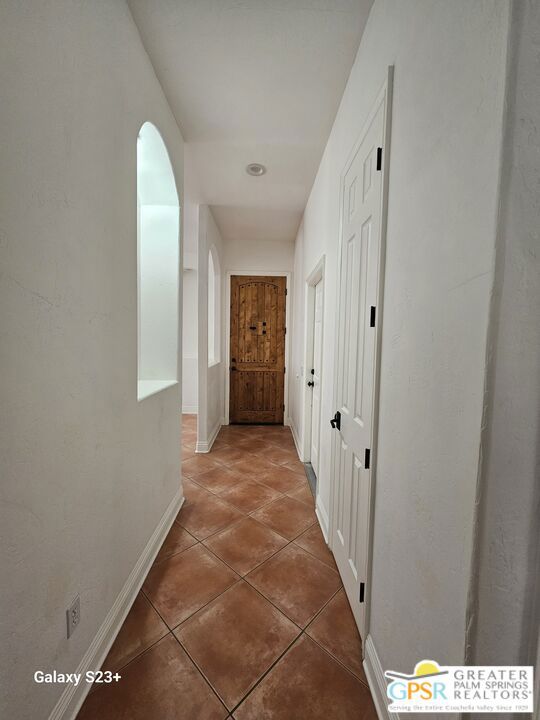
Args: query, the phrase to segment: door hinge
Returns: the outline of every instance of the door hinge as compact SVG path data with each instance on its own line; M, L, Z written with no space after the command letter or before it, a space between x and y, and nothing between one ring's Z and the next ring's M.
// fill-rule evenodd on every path
M382 147L378 147L377 150L377 155L376 170L379 171L382 169Z
M287 332L287 328L285 326L284 330L284 334L288 333Z
M285 408L285 404L282 405L282 409L284 412Z
M288 295L288 290L286 287L285 291L285 295Z
M376 307L375 306L371 306L370 313L370 327L375 327L376 309Z
M359 596L359 602L362 603L364 602L365 594L365 583L363 582L360 583Z
M286 367L284 367L284 375L286 372Z
M365 449L365 453L364 466L365 469L369 469L370 467L370 449Z

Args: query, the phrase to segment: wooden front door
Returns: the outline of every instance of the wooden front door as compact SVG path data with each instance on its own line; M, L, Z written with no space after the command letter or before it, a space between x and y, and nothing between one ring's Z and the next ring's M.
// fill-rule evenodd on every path
M282 424L284 417L285 329L286 277L263 276L231 276L230 397L230 423Z

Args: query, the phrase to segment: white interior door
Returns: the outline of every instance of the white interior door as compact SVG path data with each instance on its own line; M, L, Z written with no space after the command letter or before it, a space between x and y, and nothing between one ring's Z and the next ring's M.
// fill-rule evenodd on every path
M323 314L324 280L322 279L315 285L314 292L314 313L313 342L313 362L311 370L312 394L311 421L311 450L310 454L311 462L315 474L318 478L319 471L320 416L321 396L322 340Z
M365 599L370 547L371 477L377 354L377 310L381 265L381 238L383 198L382 148L385 131L385 100L380 102L343 176L340 301L338 339L337 400L340 428L336 427L333 448L333 481L334 493L332 535L332 548L354 614L361 633L365 640Z

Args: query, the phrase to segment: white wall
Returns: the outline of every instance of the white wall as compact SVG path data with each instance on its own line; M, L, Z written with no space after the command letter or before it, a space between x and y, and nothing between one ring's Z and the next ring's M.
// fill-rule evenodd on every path
M197 274L198 260L199 226L199 207L201 192L198 178L194 165L191 147L187 143L184 148L184 194L183 217L183 258L184 276L183 299L183 341L182 364L182 412L198 413L198 278Z
M208 362L210 366L221 362L221 342L223 331L221 313L221 306L222 302L221 291L222 279L218 253L216 247L212 244L210 247L208 255L208 301L207 312L208 324L207 328L208 338Z
M184 269L183 277L184 281L183 288L183 331L182 374L182 411L188 413L198 413L198 278L196 269Z
M180 263L179 254L179 212L178 207L164 205L141 205L140 210L139 266L140 319L139 380L163 380L176 381L178 372L178 312L179 272Z
M306 304L306 288L305 279L310 270L304 268L304 229L302 221L296 237L293 271L295 281L293 286L292 303L292 329L289 335L291 346L290 354L289 397L289 420L292 432L302 461L306 460L302 454L302 441L304 437L304 396L305 370L304 366L305 350L305 319L307 311Z
M224 245L225 267L226 271L240 271L251 272L255 274L264 274L265 271L286 272L292 271L294 262L294 243L286 241L255 241L248 243L242 241L226 240Z
M509 50L507 109L501 189L500 222L497 246L496 282L492 306L492 320L488 356L491 360L486 385L486 408L483 458L479 484L479 515L478 548L472 573L471 611L468 623L470 650L469 662L480 664L533 664L537 655L540 581L539 564L540 551L538 513L540 488L539 479L538 439L540 435L540 325L538 315L540 304L540 196L538 191L540 95L538 88L540 65L538 46L540 35L540 6L531 0L513 3Z
M184 147L184 194L183 211L182 215L183 219L183 252L184 268L197 268L198 258L199 224L199 205L201 201L201 193L200 184L194 161L192 147L187 143Z
M208 359L208 260L210 248L214 247L221 275L221 287L223 287L223 241L209 207L201 204L199 220L198 275L199 282L198 293L198 326L199 330L198 353L199 393L198 438L197 450L205 453L224 420L224 373L223 350L224 334L221 326L220 344L222 349L220 361L209 366Z
M137 404L136 136L147 119L161 131L170 154L179 190L182 186L183 142L124 2L88 3L54 0L44 3L9 0L0 4L0 123L4 140L0 145L0 267L0 348L1 520L3 547L1 595L1 675L0 716L14 720L48 717L64 687L32 683L31 672L37 668L71 672L76 669L164 513L179 491L180 390L178 385ZM67 641L65 610L78 592L81 597L82 624Z
M494 253L507 24L507 2L376 0L367 25L305 212L302 237L298 239L296 264L302 266L301 283L325 252L324 373L321 427L321 458L318 504L324 523L330 514L330 461L335 345L340 174L392 63L395 69L382 353L379 438L370 632L384 668L411 669L419 658L430 657L455 665L464 658L466 612L483 398L486 338ZM296 373L303 362L303 348L295 343L293 368Z

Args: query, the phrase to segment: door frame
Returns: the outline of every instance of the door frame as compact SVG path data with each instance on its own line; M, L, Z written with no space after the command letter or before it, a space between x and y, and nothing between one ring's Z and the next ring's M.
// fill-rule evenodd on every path
M377 471L380 387L380 378L385 270L389 183L389 163L391 151L391 132L394 65L387 67L387 76L373 103L356 141L354 143L340 175L340 217L339 221L337 286L341 287L341 259L343 240L343 217L345 177L364 139L365 135L382 104L384 105L384 133L382 161L381 225L376 324L376 338L374 378L374 389L372 411L372 446L370 474L370 491L368 515L368 538L366 580L364 627L360 629L364 654L370 625L373 553L374 517ZM337 444L340 434L336 432L333 436L331 447L331 488L329 528L330 547L332 547L335 525L336 492L337 488L336 478ZM333 407L337 408L339 350L337 341L334 357ZM337 303L336 325L339 334L339 322L341 309L341 294Z
M302 448L302 462L311 462L312 403L312 391L307 387L308 373L308 368L313 367L314 351L314 317L315 287L321 280L325 281L325 271L326 255L323 254L307 277L305 283L305 312L306 324L305 333L304 372L302 377L303 385L303 392L302 396L304 425ZM323 286L323 307L322 340L324 348L324 319L325 297L326 288Z
M284 418L283 422L284 426L289 426L288 403L289 378L290 328L291 283L292 273L288 271L267 271L227 270L225 275L226 279L225 296L225 356L224 360L225 376L225 413L224 424L229 426L230 416L230 359L231 297L231 276L255 276L286 277L286 290L285 309L286 313L285 322L286 331L285 336L285 364L284 393Z

